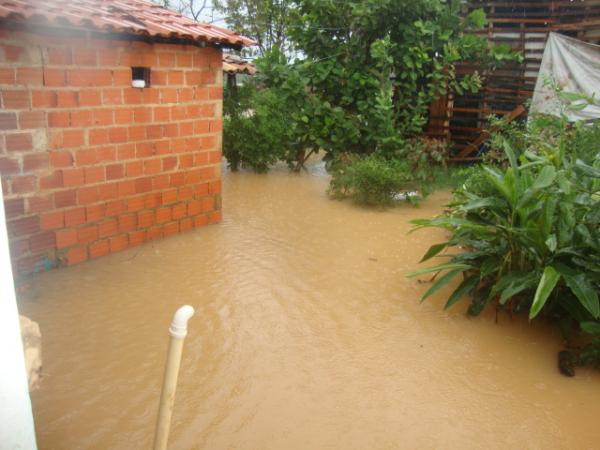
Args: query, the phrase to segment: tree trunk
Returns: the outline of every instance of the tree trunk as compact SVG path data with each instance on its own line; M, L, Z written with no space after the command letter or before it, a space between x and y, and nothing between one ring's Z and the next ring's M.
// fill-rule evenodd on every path
M292 170L294 172L300 172L300 171L304 165L304 164L306 157L306 149L302 148L297 151L296 156L296 163Z
M306 149L302 149L297 151L296 158L296 164L292 170L294 171L292 172L300 172L301 168L305 168L304 165L307 160L315 151L315 149L311 149L308 153Z

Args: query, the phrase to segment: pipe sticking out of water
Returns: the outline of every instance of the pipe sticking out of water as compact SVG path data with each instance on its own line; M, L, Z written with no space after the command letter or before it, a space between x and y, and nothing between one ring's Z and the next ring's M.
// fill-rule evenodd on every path
M194 307L186 305L179 308L175 313L169 329L170 341L165 369L163 384L161 395L153 448L155 450L166 450L174 402L176 388L182 353L184 340L187 334L187 324L189 320L194 314Z

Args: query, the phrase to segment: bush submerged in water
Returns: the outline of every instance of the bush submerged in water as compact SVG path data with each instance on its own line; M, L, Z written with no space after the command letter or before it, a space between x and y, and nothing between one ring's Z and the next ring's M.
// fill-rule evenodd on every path
M330 167L332 175L329 192L332 197L340 199L349 198L360 204L372 206L389 206L400 200L406 200L413 204L417 204L422 196L426 196L429 191L429 185L446 170L446 161L448 153L447 145L441 141L428 138L416 138L407 141L395 152L387 156L377 153L362 157L352 154L343 154L331 162Z
M466 296L470 298L469 314L478 315L488 304L513 312L528 311L530 320L541 315L559 319L564 331L569 331L574 323L578 323L581 330L590 335L589 343L571 360L589 364L600 360L600 306L598 295L600 287L600 159L597 143L588 137L598 135L598 126L569 125L561 120L542 118L529 125L524 139L514 140L506 139L503 145L507 161L505 166L485 166L475 172L456 194L449 213L433 219L413 221L419 227L438 227L450 231L452 237L446 242L432 246L422 260L428 260L450 247L459 250L451 255L442 255L448 262L415 272L411 276L427 273L441 274L422 298L427 298L460 274L464 278L445 303L448 308ZM542 141L538 135L543 128L545 137ZM513 149L514 142L521 142L520 146Z
M406 196L409 191L413 190L414 182L408 163L398 160L389 160L377 155L372 155L364 157L345 155L332 165L332 179L330 185L329 194L336 199L349 198L360 204L372 206L391 206L400 195L404 194L407 199L414 201L414 196Z

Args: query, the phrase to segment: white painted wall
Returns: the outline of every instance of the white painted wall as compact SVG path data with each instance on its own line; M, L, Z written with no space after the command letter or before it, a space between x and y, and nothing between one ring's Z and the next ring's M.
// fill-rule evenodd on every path
M0 450L36 450L35 433L22 345L12 272L10 261L3 198L0 186Z

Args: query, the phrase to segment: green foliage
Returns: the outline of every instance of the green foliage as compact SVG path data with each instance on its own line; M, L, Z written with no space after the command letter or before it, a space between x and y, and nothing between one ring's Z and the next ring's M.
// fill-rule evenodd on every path
M429 105L434 98L449 92L477 91L480 86L479 74L475 73L460 78L455 75L454 63L461 60L476 59L492 65L515 56L505 49L490 46L486 40L470 32L486 23L483 12L478 10L463 18L462 2L377 0L334 2L322 0L305 0L298 2L296 20L289 32L304 56L289 69L300 71L313 96L334 109L339 108L337 120L345 122L330 139L324 139L323 149L331 154L348 151L365 154L376 152L388 158L397 157L408 136L421 132L426 120ZM345 133L348 129L357 130L352 134Z
M417 204L421 197L429 193L431 185L446 167L445 165L448 149L446 144L438 140L425 138L406 140L402 149L395 154L404 156L402 157L385 158L381 153L377 153L362 157L354 154L342 154L329 165L332 175L329 192L331 196L338 199L348 197L359 203L368 205L389 206L395 203L399 199L404 199L413 204ZM419 195L414 195L416 190L420 191Z
M483 161L489 164L496 165L504 165L509 164L503 147L507 144L518 151L526 146L532 145L533 133L528 133L527 128L527 123L522 121L506 122L503 117L499 117L491 115L487 118L491 131L490 136L487 142L487 149L483 156ZM536 133L535 136L540 136Z
M257 50L259 55L263 56L267 52L274 48L278 48L286 51L291 50L291 43L288 37L288 29L291 19L293 0L212 0L217 11L225 16L225 20L229 27L241 34L255 40L257 44L254 48L245 51Z
M274 44L260 52L263 56L256 61L260 74L257 84L261 90L271 90L280 100L281 108L273 113L285 116L289 128L290 144L283 157L294 169L299 170L307 156L316 151L324 151L328 161L343 153L376 154L387 160L406 158L410 138L420 133L427 119L429 105L433 99L450 92L477 91L482 83L477 72L458 77L453 64L462 60L478 60L486 67L492 67L517 56L504 46L493 46L473 31L485 25L485 16L480 9L465 15L464 2L456 0L353 0L341 2L326 0L299 0L290 5L285 2L269 2L265 8L287 7L285 30L297 58L290 62L285 50ZM229 6L239 15L257 2L228 1Z
M316 151L327 148L329 142L337 142L347 137L357 135L357 130L351 123L345 120L343 110L328 103L322 101L307 88L308 81L303 72L290 65L284 54L276 48L257 61L257 65L260 71L258 81L262 89L273 91L281 101L281 108L273 113L285 117L291 138L291 143L286 152L283 159L295 170L299 170L308 156Z
M411 189L413 181L408 164L404 161L385 159L377 155L362 157L347 155L345 163L337 162L329 190L330 195L335 198L350 198L360 204L372 206L391 206L399 194L405 194ZM407 199L414 199L408 195Z
M436 183L436 176L440 176L441 170L436 169L446 169L446 162L448 158L449 150L447 143L440 140L425 137L409 139L402 153L403 158L409 162L411 171L412 178L419 183L419 188L425 196L431 191L431 187Z
M247 85L236 89L232 92L230 87L226 91L224 97L224 111L223 152L228 161L230 168L235 171L241 166L249 168L257 172L266 172L272 164L284 158L285 153L291 144L291 134L285 114L277 114L284 106L281 99L276 92L268 90L258 90L252 85Z
M479 166L460 166L452 165L450 166L438 166L430 168L430 180L426 186L428 191L431 192L442 189L451 190L457 189L465 184L468 180L472 179L473 173L477 170Z
M598 134L598 126L577 125L570 127L566 122L542 117L521 130L525 134L512 142L520 142L520 147L514 149L509 138L503 142L507 166L485 166L475 171L457 192L450 212L434 219L414 221L418 227L441 227L453 234L448 241L433 247L423 260L429 259L447 248L458 249L456 253L444 256L451 261L445 266L435 266L416 273L438 272L443 269L449 271L437 280L430 290L438 290L461 273L464 280L449 298L449 305L468 295L471 301L468 313L476 315L489 303L514 312L528 311L531 320L541 314L580 323L585 332L600 325L600 237L598 233L600 222L600 154L593 138ZM600 348L591 343L581 355L581 361L591 361L591 355L600 354Z

